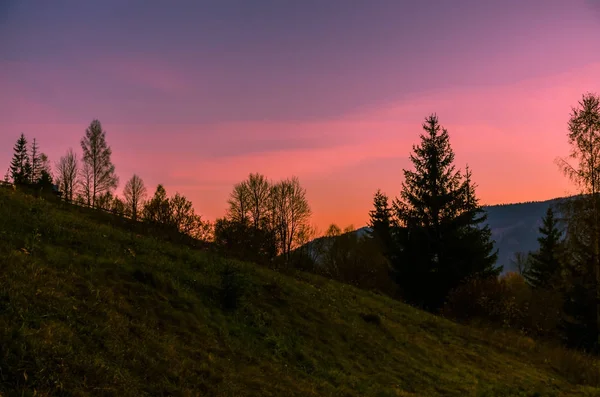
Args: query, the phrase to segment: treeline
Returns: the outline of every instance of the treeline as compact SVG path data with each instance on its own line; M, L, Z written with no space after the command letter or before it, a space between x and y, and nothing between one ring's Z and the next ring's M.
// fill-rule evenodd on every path
M167 229L173 230L201 240L211 240L211 224L202 220L200 215L196 214L192 204L186 197L178 193L168 198L164 187L159 184L153 197L147 200L147 189L141 177L135 174L125 183L122 198L114 194L119 182L112 159L112 151L106 140L106 134L99 120L92 120L80 142L82 153L81 158L71 147L55 164L53 173L47 156L41 153L35 137L31 146L23 133L16 142L12 161L5 177L5 181L20 186L46 189L62 196L65 201L109 211L119 216L130 218L134 221L143 221Z

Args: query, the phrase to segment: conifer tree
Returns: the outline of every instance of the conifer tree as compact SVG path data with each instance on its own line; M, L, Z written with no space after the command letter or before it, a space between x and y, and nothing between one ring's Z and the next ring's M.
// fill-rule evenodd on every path
M39 149L36 138L34 138L31 145L31 156L30 154L31 171L29 183L32 184L36 184L40 180L41 174L41 159Z
M370 220L368 225L371 230L369 234L373 238L374 238L380 248L383 255L389 259L391 255L393 243L392 238L392 209L389 204L389 200L387 195L383 193L378 189L374 196L373 203L374 208L369 212Z
M11 176L14 184L18 185L21 184L28 184L31 179L31 165L27 149L27 140L23 132L15 145L13 158L10 167Z
M498 252L494 248L491 229L487 223L487 214L480 205L475 190L476 186L472 179L472 173L467 164L457 206L459 210L455 222L449 223L458 233L450 233L451 237L458 237L456 241L449 240L446 246L451 254L448 259L454 262L454 267L452 277L457 281L471 276L484 277L498 276L503 267L496 267Z
M465 180L454 164L454 153L451 147L447 130L441 127L435 114L425 119L420 145L414 147L410 157L415 170L404 170L405 179L400 197L394 200L394 212L402 229L400 234L401 256L396 262L395 266L401 288L407 300L431 310L439 308L443 303L447 293L467 277L492 274L496 274L500 271L493 267L498 253L494 252L490 229L479 225L486 219L477 201L469 171Z
M526 281L534 288L540 288L551 289L556 287L559 280L561 268L561 262L560 258L562 247L562 239L561 232L558 227L558 219L555 218L553 209L549 207L543 220L543 225L538 229L541 235L538 239L539 247L538 251L531 253L529 268L525 274Z

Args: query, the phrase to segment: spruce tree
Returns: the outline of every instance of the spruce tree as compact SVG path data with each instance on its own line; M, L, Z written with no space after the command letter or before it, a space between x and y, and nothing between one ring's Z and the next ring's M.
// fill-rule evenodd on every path
M382 253L386 258L390 259L393 247L392 234L392 209L389 204L389 200L387 195L381 192L381 190L376 191L373 202L374 209L369 212L370 220L368 225L371 230L369 234L373 238L374 238Z
M486 220L477 200L468 170L466 180L454 166L454 153L451 147L447 130L441 127L435 114L425 119L420 145L414 147L410 158L415 170L404 170L405 179L400 196L394 202L394 213L401 226L399 230L401 254L395 265L401 289L408 301L432 310L439 308L443 303L447 293L467 277L492 274L497 274L499 270L493 267L498 253L494 252L490 229L479 225Z
M29 184L37 184L41 177L42 166L41 163L42 160L40 155L39 148L38 144L36 139L34 138L31 145L31 153L30 157L31 169Z
M474 276L482 278L498 276L503 267L495 267L498 253L494 248L491 229L487 223L487 214L480 205L475 190L476 186L472 180L472 172L467 165L457 205L459 209L458 214L454 222L448 224L457 232L449 234L449 241L444 245L448 248L447 258L454 265L450 267L450 273L449 282L454 283L459 280Z
M561 268L561 263L560 256L562 248L562 239L561 232L558 227L558 219L555 218L553 209L549 207L543 220L543 225L538 229L541 235L538 239L539 249L530 255L530 266L528 270L525 274L526 281L534 288L540 288L551 289L556 287L559 280Z
M31 177L31 165L27 149L27 140L23 133L22 133L14 147L14 153L10 168L11 176L14 184L18 185L23 184L29 184Z

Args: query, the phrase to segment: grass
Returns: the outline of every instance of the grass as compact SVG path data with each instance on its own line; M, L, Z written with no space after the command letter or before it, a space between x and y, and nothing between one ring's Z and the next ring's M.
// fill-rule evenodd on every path
M64 203L52 203L0 187L0 396L83 396L87 395L126 396L163 395L186 396L527 396L600 396L600 368L597 360L504 332L465 327L382 296L302 272L285 275L249 264L223 260L207 252L133 232L115 220L100 218L92 211L79 211Z

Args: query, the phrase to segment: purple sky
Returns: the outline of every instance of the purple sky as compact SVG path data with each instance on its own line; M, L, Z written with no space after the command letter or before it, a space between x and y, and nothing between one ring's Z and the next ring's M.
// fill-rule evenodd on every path
M198 212L211 219L222 215L231 186L251 172L261 172L274 179L296 174L307 188L318 227L332 223L362 225L366 222L373 192L380 187L393 197L399 192L411 145L417 141L423 118L434 111L448 130L461 167L468 162L480 187L478 193L485 203L543 199L565 194L571 188L553 163L554 157L568 154L566 128L569 112L585 91L600 91L600 1L391 1L368 0L228 1L49 1L5 0L0 2L0 147L0 165L9 163L12 146L20 133L37 138L43 150L55 161L71 146L79 151L79 141L91 119L99 118L107 132L122 187L131 174L139 172L151 189L162 182L170 193L180 192L192 199Z

